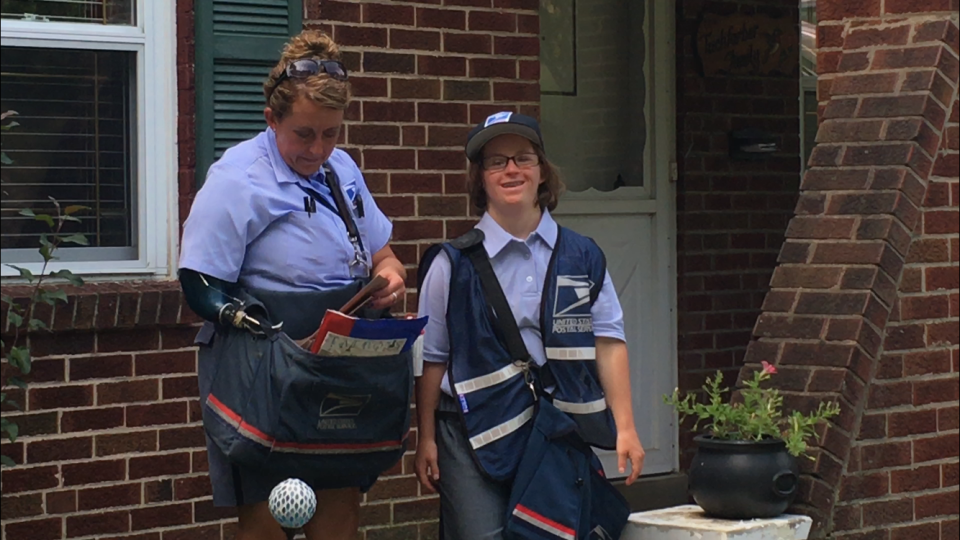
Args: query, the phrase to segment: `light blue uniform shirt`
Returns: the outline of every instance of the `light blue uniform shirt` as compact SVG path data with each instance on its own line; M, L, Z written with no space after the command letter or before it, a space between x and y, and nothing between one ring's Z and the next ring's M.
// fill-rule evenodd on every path
M322 170L309 180L302 178L284 162L278 151L274 131L269 127L257 136L230 149L210 168L203 186L199 191L184 226L179 265L229 282L239 282L242 286L277 291L328 290L354 282L349 265L356 255L342 218L318 202L315 213L307 214L303 199L307 194L298 185L312 189L334 206L331 191L325 184ZM356 164L346 152L336 148L328 161L337 175L360 233L368 265L372 255L387 245L392 231L392 224L375 203ZM358 201L363 206L364 218L357 215Z
M540 326L540 309L542 290L550 259L557 240L557 224L546 209L537 228L526 240L515 238L486 213L476 227L485 234L483 244L515 318L527 350L538 366L546 362ZM446 319L451 273L451 261L444 251L433 260L419 292L419 316L429 316L423 343L423 359L428 362L445 363L449 361L450 347ZM622 310L612 281L607 271L599 295L591 310L595 336L614 338L625 342ZM441 387L444 392L451 396L448 380L445 375Z

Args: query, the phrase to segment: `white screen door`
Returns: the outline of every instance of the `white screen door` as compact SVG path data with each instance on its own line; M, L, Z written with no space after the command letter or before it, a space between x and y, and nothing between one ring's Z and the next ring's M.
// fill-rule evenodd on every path
M674 413L660 399L676 387L676 304L675 195L671 177L674 148L674 32L673 17L674 1L626 0L542 0L541 5L541 121L547 155L560 169L568 190L554 214L559 223L593 238L606 253L608 267L624 311L626 339L630 356L633 408L638 432L647 454L643 475L671 472L678 468L677 433ZM619 477L614 452L600 452L608 477Z

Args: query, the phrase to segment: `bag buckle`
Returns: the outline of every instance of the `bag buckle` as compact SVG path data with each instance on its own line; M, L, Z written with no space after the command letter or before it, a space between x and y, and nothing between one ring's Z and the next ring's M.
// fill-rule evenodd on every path
M525 382L533 395L534 401L538 401L538 395L536 391L534 376L533 371L531 368L532 360L518 360L513 363L521 369Z

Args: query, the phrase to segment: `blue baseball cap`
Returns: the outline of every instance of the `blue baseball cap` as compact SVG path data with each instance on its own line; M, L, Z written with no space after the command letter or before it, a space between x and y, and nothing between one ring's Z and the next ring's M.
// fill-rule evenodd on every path
M524 137L543 149L544 146L542 136L538 122L532 117L508 111L503 111L491 115L472 129L468 135L465 150L467 156L470 161L476 161L480 158L483 146L497 136L505 134L514 134Z

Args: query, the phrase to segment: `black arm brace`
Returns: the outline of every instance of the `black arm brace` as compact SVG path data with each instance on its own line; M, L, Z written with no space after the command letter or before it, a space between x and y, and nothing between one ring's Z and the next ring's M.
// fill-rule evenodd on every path
M221 322L221 313L225 313L224 306L236 307L229 297L228 292L235 284L223 281L217 278L188 269L180 269L179 274L179 280L188 305L199 317L212 322Z

